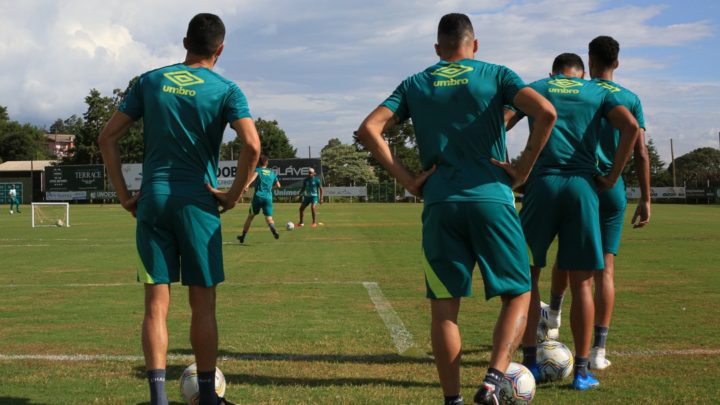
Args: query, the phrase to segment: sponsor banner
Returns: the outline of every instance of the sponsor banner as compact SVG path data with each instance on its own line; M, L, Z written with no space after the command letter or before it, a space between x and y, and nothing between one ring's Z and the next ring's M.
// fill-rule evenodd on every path
M690 188L686 188L685 193L686 191L686 197L691 198L698 198L713 197L714 193L710 189Z
M350 197L367 197L367 187L323 187L324 196Z
M47 166L45 169L45 190L50 192L71 191L99 191L104 189L104 169L103 165L72 165L64 166Z
M96 192L90 192L90 199L99 199L106 200L117 199L117 193L114 191L100 191Z
M46 201L63 201L84 200L88 200L88 192L84 191L47 191L45 197Z
M279 189L273 189L273 196L276 197L297 197L299 194L300 188L298 187L291 187L289 188L283 187Z
M651 187L651 199L677 199L686 197L685 187ZM640 188L636 187L627 187L626 190L626 195L628 199L639 199L641 195Z

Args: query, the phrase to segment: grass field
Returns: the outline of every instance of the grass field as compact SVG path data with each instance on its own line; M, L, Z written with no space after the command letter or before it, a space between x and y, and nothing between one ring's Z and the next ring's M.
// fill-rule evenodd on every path
M235 241L246 212L246 205L223 215L227 282L218 287L218 311L222 357L218 364L228 379L228 399L244 404L438 404L442 398L430 352L428 303L424 297L423 260L420 248L420 204L325 204L319 211L324 227L282 231L280 240L274 240L258 217L244 246ZM70 228L31 228L29 206L20 215L0 215L0 252L3 264L0 279L0 404L146 404L147 392L139 335L144 291L135 281L136 258L132 217L117 206L72 206ZM641 230L625 229L621 251L616 263L617 305L607 349L614 366L598 374L602 384L598 390L579 393L568 389L569 381L538 386L535 404L674 404L719 403L720 395L720 206L654 205L651 226ZM478 297L464 301L460 321L464 340L463 395L470 400L488 365L490 336L500 303ZM189 317L186 289L176 286L169 321L171 358L168 367L168 393L172 403L181 403L177 379L192 359L188 337ZM297 221L297 204L276 204L276 222ZM566 315L560 339L571 346ZM541 286L544 298L549 292L549 272L544 273ZM483 291L478 278L475 291Z

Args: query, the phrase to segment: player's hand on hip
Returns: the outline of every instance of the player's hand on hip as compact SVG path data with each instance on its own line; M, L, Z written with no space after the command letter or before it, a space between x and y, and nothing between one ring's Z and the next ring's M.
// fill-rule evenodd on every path
M135 195L121 203L121 206L126 210L131 213L133 217L136 217L137 209L137 201L139 200L140 194L139 192L135 194Z
M608 177L610 176L603 176L597 175L594 177L594 181L597 188L598 193L600 193L610 189L614 187L615 183Z
M646 201L641 199L638 203L637 207L631 221L633 228L641 228L648 224L651 216L650 201Z
M491 158L490 160L492 164L501 168L507 173L511 180L511 186L514 191L522 186L523 186L527 179L527 174L520 173L520 171L509 162L502 162Z
M418 197L423 197L422 193L424 185L428 178L433 174L436 169L436 165L433 165L431 168L425 171L421 172L414 177L412 183L405 186L406 190L412 194Z
M207 189L210 191L218 202L220 207L219 213L221 214L235 207L236 201L228 198L226 192L214 188L208 184L206 184Z

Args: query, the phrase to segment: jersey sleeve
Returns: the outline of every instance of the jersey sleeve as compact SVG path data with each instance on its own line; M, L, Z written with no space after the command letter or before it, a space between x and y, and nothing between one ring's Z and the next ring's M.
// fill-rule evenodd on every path
M519 91L527 86L522 79L512 70L503 66L501 70L500 79L500 91L502 92L503 102L504 105L512 105L513 100Z
M400 122L404 121L410 117L410 113L407 101L407 90L409 86L409 79L405 79L395 90L381 105L391 110L399 118Z
M123 99L118 108L118 110L135 120L141 119L144 113L143 84L145 80L145 75L142 75L137 81Z
M252 118L249 108L247 100L244 94L236 84L231 83L228 96L223 111L225 122L231 123L242 118Z

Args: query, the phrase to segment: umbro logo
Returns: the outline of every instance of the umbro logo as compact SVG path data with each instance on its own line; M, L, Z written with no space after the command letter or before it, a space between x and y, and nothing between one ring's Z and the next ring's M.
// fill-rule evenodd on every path
M186 86L190 86L204 83L204 80L193 74L187 71L176 71L174 72L163 73L165 77L175 84L182 87Z
M559 87L565 89L579 86L583 86L583 83L569 79L556 79L548 82L548 84Z
M454 63L448 65L440 68L431 73L434 75L441 76L450 79L454 78L460 75L474 70L474 68Z

